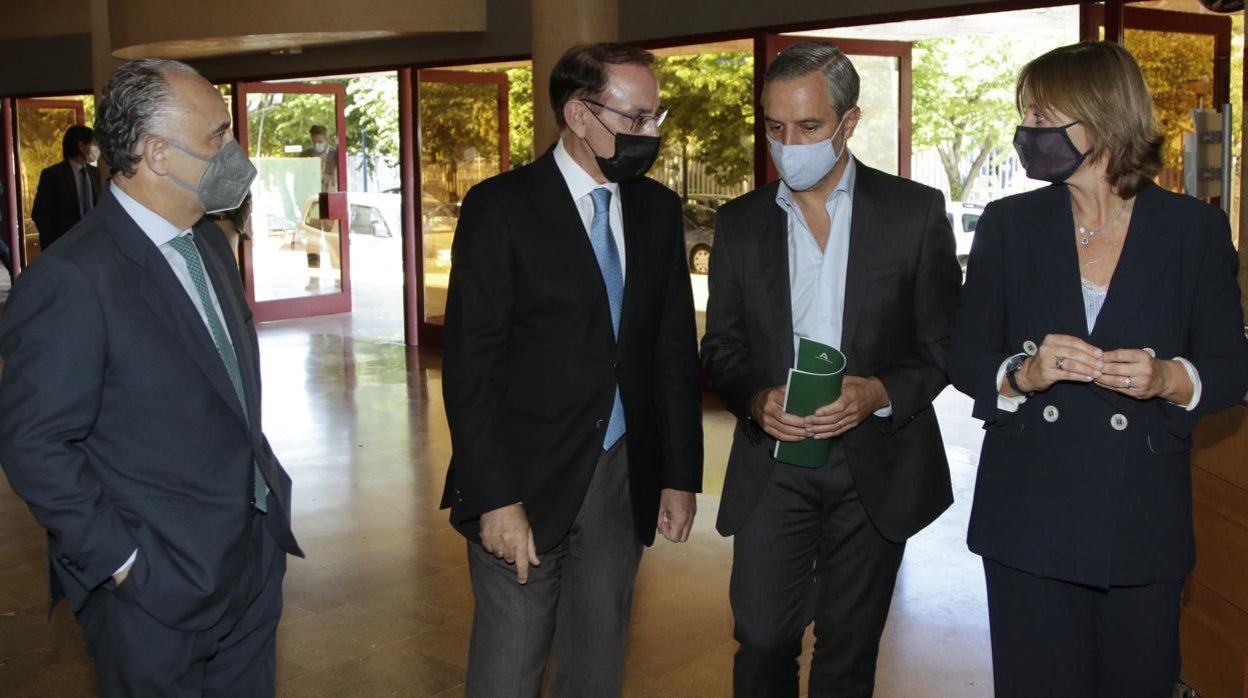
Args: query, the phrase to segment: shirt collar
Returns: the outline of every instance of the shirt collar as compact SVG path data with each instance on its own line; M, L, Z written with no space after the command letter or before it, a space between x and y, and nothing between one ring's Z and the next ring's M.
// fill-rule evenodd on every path
M856 180L856 174L857 168L855 159L851 153L847 153L848 160L841 177L833 191L828 196L828 202L839 193L845 193L852 201ZM782 179L779 185L776 197L777 204L789 211L794 207L793 192Z
M141 204L127 194L117 186L110 184L110 191L126 212L155 245L161 246L187 231L180 229L159 215Z
M554 156L556 164L571 193L573 200L578 201L596 188L605 188L612 192L613 198L619 194L619 184L614 182L599 183L574 160L565 148L561 136L556 145L554 151Z

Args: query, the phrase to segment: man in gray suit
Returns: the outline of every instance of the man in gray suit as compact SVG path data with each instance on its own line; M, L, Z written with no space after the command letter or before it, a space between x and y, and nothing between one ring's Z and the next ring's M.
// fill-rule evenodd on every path
M932 521L952 502L949 472L932 402L945 386L944 354L961 278L941 193L871 168L849 154L848 144L858 122L858 75L849 59L832 44L805 42L782 51L767 70L762 103L769 148L782 178L724 206L718 214L702 360L709 382L738 420L716 526L724 536L735 536L730 596L739 644L733 671L737 696L798 696L798 657L805 628L813 619L817 638L810 678L810 696L871 696L878 647L906 539ZM800 336L840 348L847 360L841 398L806 417L785 413L785 381ZM776 441L830 439L831 455L823 466L809 469L773 460Z

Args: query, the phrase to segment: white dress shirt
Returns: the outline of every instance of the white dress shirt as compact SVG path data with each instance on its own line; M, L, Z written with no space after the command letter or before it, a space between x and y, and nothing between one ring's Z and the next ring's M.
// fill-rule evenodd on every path
M794 352L801 338L805 337L841 349L847 271L854 189L856 181L856 161L846 152L847 163L839 181L825 204L831 222L830 231L825 247L821 249L793 196L792 190L781 180L776 197L777 205L786 213L788 233L788 253ZM874 413L881 417L891 416L892 410L890 404Z
M626 259L622 215L618 183L613 182L599 183L575 161L565 149L561 137L554 149L554 156L556 164L570 192L588 236L594 212L594 204L590 195L593 190L599 188L605 188L612 192L609 209L609 220L612 234L615 240L619 255L622 276L626 279Z

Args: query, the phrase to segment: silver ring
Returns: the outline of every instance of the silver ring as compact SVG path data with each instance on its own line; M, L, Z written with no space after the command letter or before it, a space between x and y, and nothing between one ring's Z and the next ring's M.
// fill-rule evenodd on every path
M1125 389L1129 390L1133 389L1133 378L1129 376L1125 378Z
M1059 370L1064 370L1064 365L1067 357L1060 356L1056 356L1055 367Z

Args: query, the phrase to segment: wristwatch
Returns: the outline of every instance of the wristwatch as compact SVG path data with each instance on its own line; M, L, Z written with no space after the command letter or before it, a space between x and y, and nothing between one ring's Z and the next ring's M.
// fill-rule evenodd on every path
M1006 365L1005 377L1010 386L1018 395L1029 399L1035 395L1035 391L1024 391L1019 385L1017 381L1016 374L1021 367L1025 357L1021 356L1013 356Z

